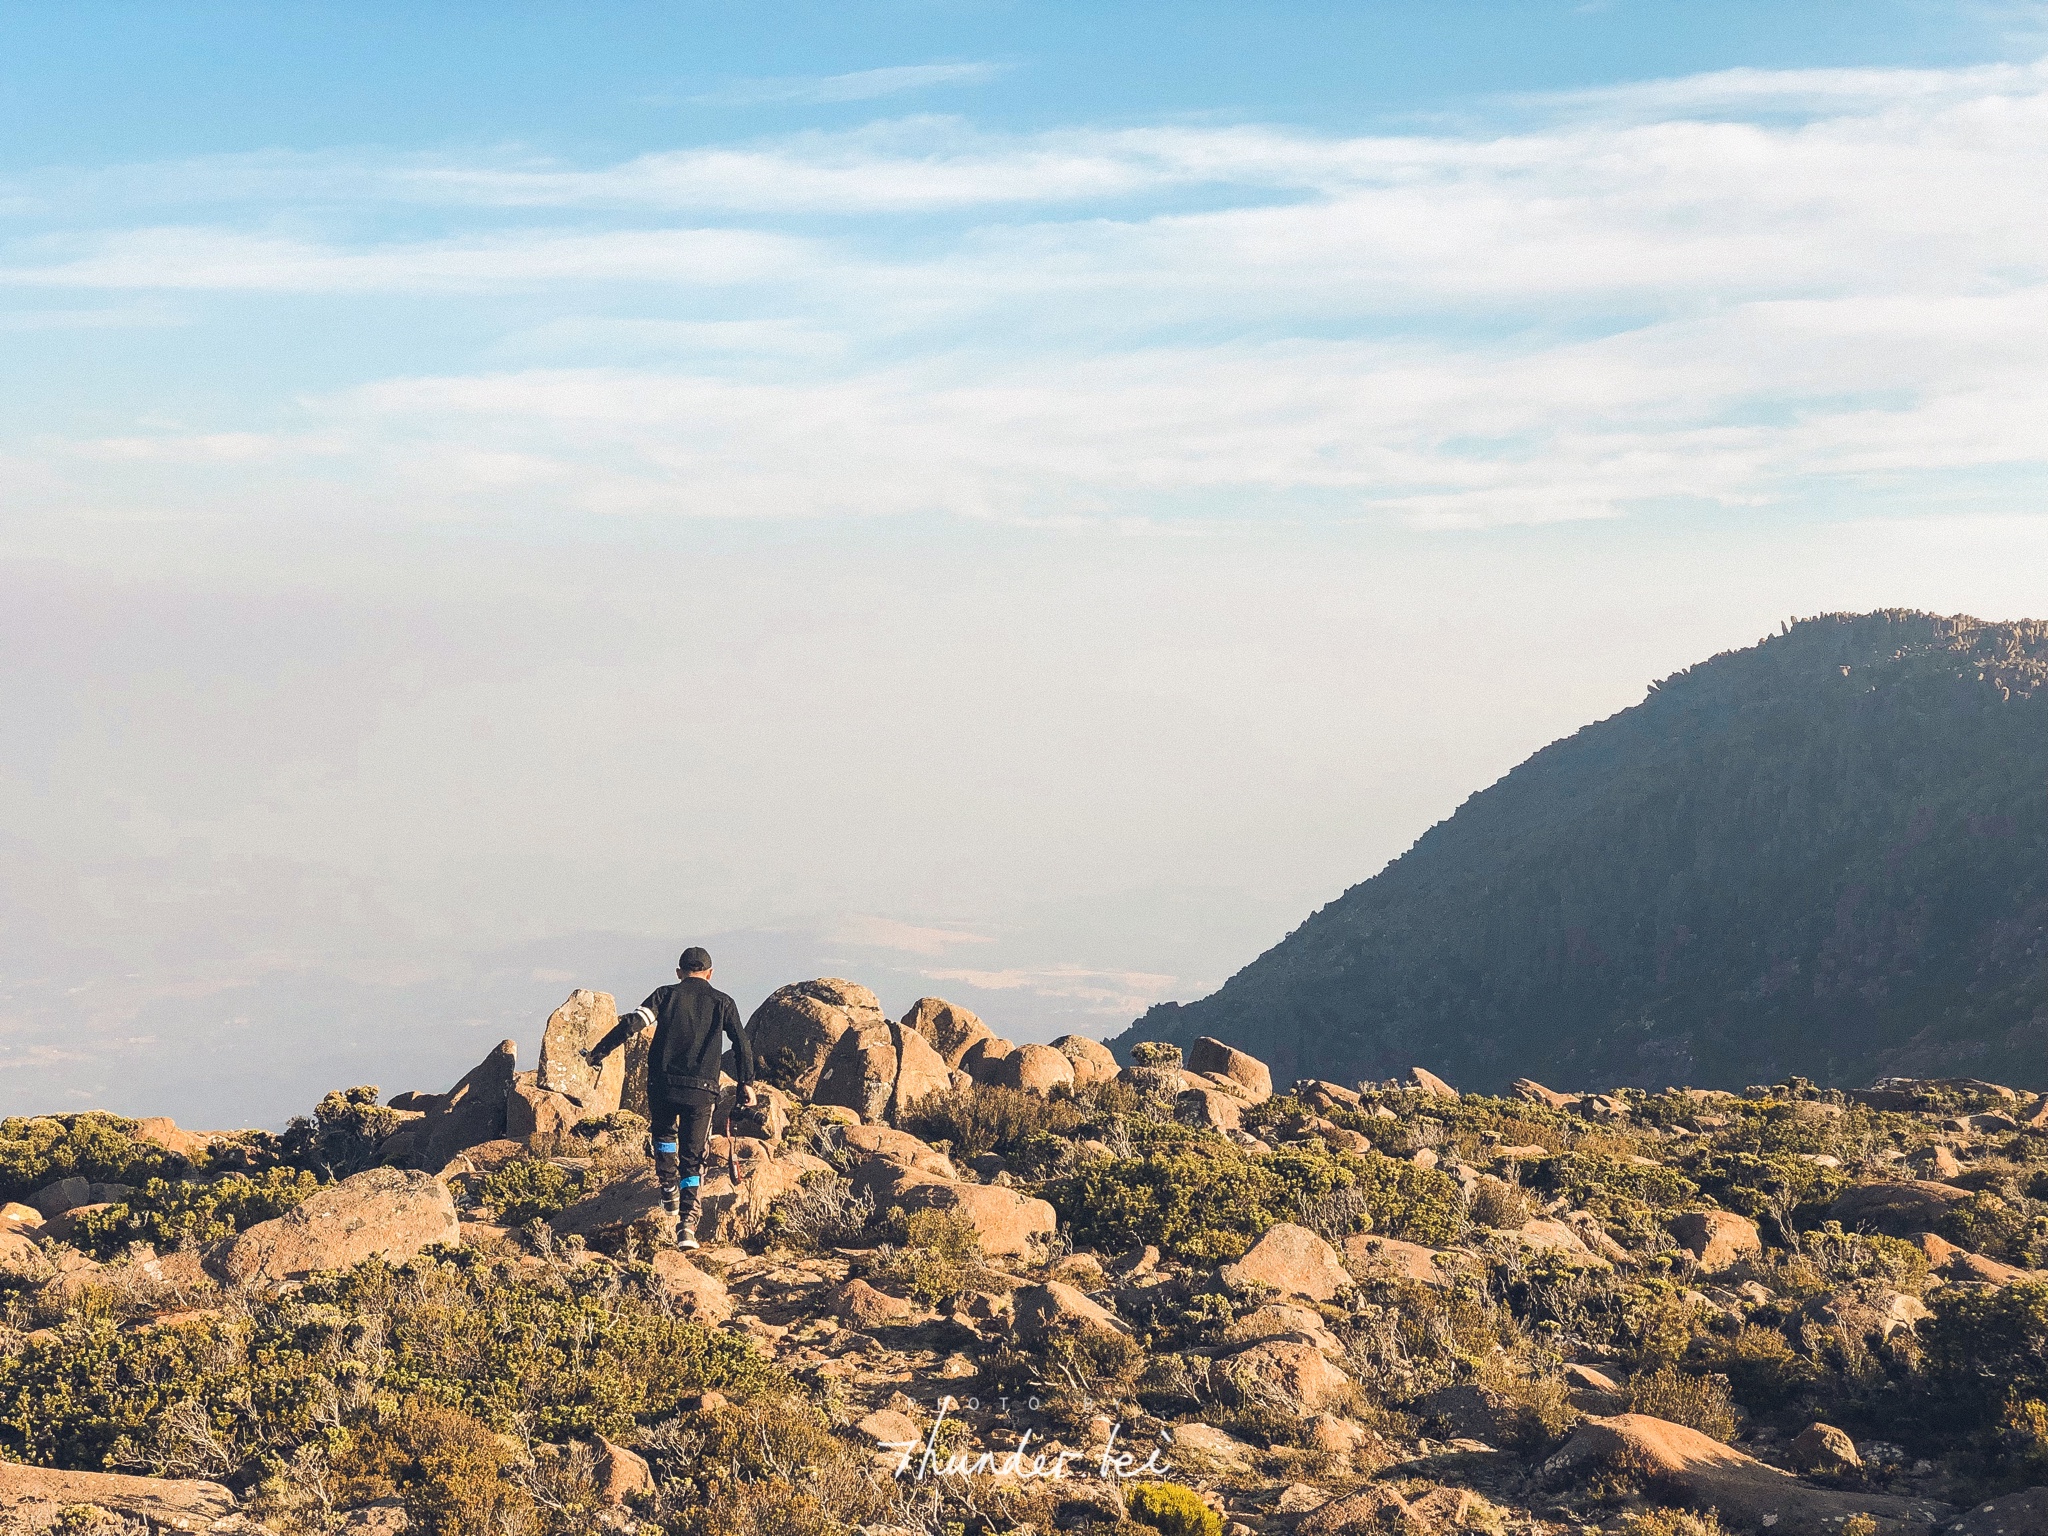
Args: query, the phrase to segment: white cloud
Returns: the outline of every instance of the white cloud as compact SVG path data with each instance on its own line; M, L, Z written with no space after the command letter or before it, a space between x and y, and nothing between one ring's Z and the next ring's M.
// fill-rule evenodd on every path
M2048 197L2048 73L2040 65L1944 71L1739 71L1562 98L1562 116L1513 131L1335 138L1252 125L1079 129L1003 138L939 118L640 157L613 167L318 163L319 193L441 204L454 227L427 240L161 223L101 235L50 233L9 253L0 283L71 290L452 295L485 307L516 295L520 318L488 367L411 371L305 399L306 420L265 434L208 428L98 439L98 454L246 466L287 479L293 455L349 470L384 496L444 515L864 516L932 512L1035 523L1378 517L1438 529L1607 518L1650 504L1772 505L1829 480L1880 482L1955 470L2035 473L2048 461L2037 427L2048 392L2048 254L2036 225ZM579 221L462 230L463 211L481 203ZM688 228L606 225L606 209L704 211ZM220 174L236 186L279 188L293 163L237 161ZM800 235L750 218L766 211L863 219ZM1703 121L1698 112L1797 105L1797 120Z
M841 103L866 101L939 86L980 84L999 75L1002 67L985 61L884 67L825 76L768 78L734 81L723 88L691 98L699 102L716 104Z

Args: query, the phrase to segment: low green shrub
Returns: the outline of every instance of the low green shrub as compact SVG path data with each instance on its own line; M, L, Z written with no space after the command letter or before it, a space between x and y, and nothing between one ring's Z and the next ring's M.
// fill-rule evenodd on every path
M1941 1235L1969 1250L2026 1268L2048 1267L2048 1208L2031 1199L2009 1200L1989 1191L1975 1194L1966 1202L1946 1213L1937 1225Z
M1673 1169L1659 1166L1648 1167L1598 1153L1574 1152L1534 1163L1527 1175L1533 1187L1552 1197L1563 1196L1573 1207L1587 1210L1635 1246L1643 1246L1673 1214L1699 1204L1700 1186Z
M1967 1433L1995 1424L2010 1401L2048 1400L2048 1281L2027 1281L1985 1290L1945 1285L1927 1297L1932 1315L1916 1329L1923 1349L1922 1377L1938 1418L1956 1433Z
M317 1279L293 1296L251 1298L246 1308L173 1326L126 1331L112 1318L75 1317L50 1335L0 1356L0 1456L33 1464L90 1469L106 1466L118 1442L142 1447L145 1464L166 1408L189 1398L200 1404L235 1467L248 1471L261 1454L311 1440L339 1407L355 1415L409 1397L460 1410L501 1433L526 1424L543 1440L600 1432L617 1438L676 1411L683 1398L711 1387L742 1396L788 1391L787 1379L742 1338L681 1321L650 1296L602 1280L580 1286L571 1273L523 1271L465 1255L392 1267L373 1261L339 1277Z
M1778 1330L1747 1322L1733 1336L1709 1336L1696 1351L1697 1360L1711 1373L1726 1377L1733 1399L1755 1412L1769 1412L1789 1403L1812 1377L1812 1370Z
M326 1093L309 1116L293 1117L280 1143L283 1157L293 1165L319 1174L323 1179L339 1179L376 1166L380 1145L404 1123L399 1112L378 1105L379 1088L365 1085Z
M1733 1439L1738 1426L1727 1378L1714 1375L1696 1375L1668 1363L1632 1381L1628 1395L1628 1410L1686 1426L1725 1443Z
M187 1160L165 1149L135 1138L136 1121L98 1111L66 1115L0 1119L0 1202L21 1200L49 1184L68 1177L81 1177L93 1182L139 1186L152 1178L173 1178L187 1167Z
M1156 1531L1162 1536L1221 1536L1221 1517L1191 1489L1172 1483L1136 1483L1125 1490L1126 1505L1131 1519Z
M1718 1203L1761 1223L1766 1238L1788 1242L1794 1232L1822 1222L1827 1208L1849 1183L1841 1172L1785 1152L1715 1151L1696 1157L1687 1167L1702 1192Z
M227 1174L212 1180L169 1181L152 1177L127 1201L85 1214L80 1220L72 1241L103 1259L109 1258L132 1242L145 1242L162 1251L211 1243L288 1212L317 1190L319 1182L311 1173L291 1168L273 1168L257 1175Z
M409 1526L437 1536L469 1536L476 1532L520 1529L532 1507L531 1499L504 1475L516 1458L506 1444L484 1424L468 1414L426 1398L408 1397L339 1437L342 1442L330 1460L336 1500L347 1507L399 1495L403 1500Z
M1086 1118L1083 1108L1070 1098L1051 1099L1025 1090L996 1086L976 1086L935 1093L917 1101L903 1120L902 1128L926 1141L949 1143L952 1157L961 1162L991 1152L1010 1158L1036 1136L1072 1137Z
M1118 1252L1154 1243L1165 1252L1199 1261L1239 1258L1266 1230L1281 1222L1298 1220L1303 1210L1339 1189L1356 1191L1374 1230L1440 1247L1454 1241L1464 1221L1459 1186L1449 1175L1370 1153L1361 1155L1306 1148L1256 1154L1207 1136L1125 1158L1087 1163L1044 1190L1078 1245Z
M902 1284L915 1299L933 1307L984 1276L983 1257L978 1234L972 1223L952 1211L929 1209L903 1215L899 1210L891 1216L902 1235L902 1244L877 1250L867 1260L868 1274Z
M501 1225L518 1228L534 1220L547 1220L592 1191L588 1175L544 1159L522 1158L505 1164L483 1180L479 1198Z

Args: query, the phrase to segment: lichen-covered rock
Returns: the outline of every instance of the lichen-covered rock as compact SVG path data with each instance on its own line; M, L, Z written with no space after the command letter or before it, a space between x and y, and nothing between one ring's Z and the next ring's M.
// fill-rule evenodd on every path
M1701 1271L1712 1274L1726 1270L1741 1260L1762 1255L1762 1243L1755 1223L1737 1214L1721 1210L1684 1212L1670 1220L1669 1229L1682 1248L1693 1255Z
M822 978L777 988L754 1012L746 1024L750 1043L763 1079L805 1100L811 1099L834 1046L847 1031L858 1027L884 1027L888 1023L874 994L866 988L840 978Z
M989 1081L997 1085L1020 1089L1049 1097L1056 1090L1072 1087L1074 1080L1073 1064L1065 1054L1047 1045L1031 1043L1019 1047L994 1065Z
M374 1257L401 1262L436 1244L460 1244L460 1226L447 1186L431 1175L411 1170L378 1167L319 1190L283 1216L255 1224L228 1242L217 1261L220 1272L232 1283L249 1287L302 1279L315 1271L346 1269Z
M1238 1099L1214 1087L1198 1086L1189 1088L1176 1095L1174 1106L1175 1120L1193 1128L1224 1134L1242 1129L1243 1105Z
M722 1280L700 1269L681 1251L665 1249L653 1255L652 1269L656 1289L674 1306L678 1314L688 1319L710 1325L723 1323L735 1311L728 1288Z
M1928 1527L1950 1510L1934 1500L1861 1492L1850 1493L1816 1487L1692 1429L1639 1413L1585 1420L1561 1450L1545 1466L1545 1474L1555 1482L1576 1478L1600 1464L1618 1462L1658 1480L1685 1502L1719 1509L1724 1524L1792 1533L1837 1530L1848 1517L1861 1514L1873 1520L1877 1536L1927 1536Z
M1852 1187L1841 1194L1829 1208L1828 1217L1851 1229L1863 1228L1901 1237L1936 1226L1948 1211L1972 1198L1969 1192L1944 1184L1923 1180L1878 1181Z
M1114 1080L1119 1070L1114 1054L1098 1040L1070 1033L1051 1042L1053 1048L1067 1057L1072 1065L1076 1086L1087 1086Z
M1203 1036L1195 1040L1189 1050L1186 1064L1188 1069L1199 1074L1215 1074L1241 1085L1252 1102L1262 1102L1273 1095L1271 1073L1266 1064L1249 1054L1212 1037Z
M1039 1339L1058 1331L1073 1330L1128 1334L1131 1328L1112 1312L1072 1286L1058 1281L1049 1281L1042 1284L1024 1286L1013 1293L1013 1323L1019 1339Z
M1280 1340L1257 1343L1231 1356L1223 1369L1245 1390L1310 1414L1347 1399L1352 1389L1349 1378L1320 1351L1304 1343Z
M1327 1300L1354 1283L1338 1252L1316 1233L1294 1224L1282 1223L1270 1228L1239 1261L1223 1266L1221 1276L1233 1288L1268 1286L1284 1295L1302 1296L1317 1301Z
M0 1515L8 1516L4 1529L36 1530L68 1508L88 1506L151 1524L160 1529L205 1532L226 1521L225 1530L237 1527L245 1520L230 1489L209 1481L48 1469L0 1461Z
M582 1054L606 1036L617 1024L616 1004L611 994L578 988L550 1015L544 1030L537 1072L537 1087L572 1098L585 1117L597 1118L621 1107L626 1065L625 1057L615 1050L599 1068L593 1068Z
M949 1070L959 1067L966 1052L980 1040L995 1038L993 1032L975 1013L941 999L926 997L915 1002L900 1021L902 1026L919 1034L931 1045Z
M834 1289L827 1300L831 1315L849 1326L865 1330L906 1321L917 1311L912 1302L881 1291L862 1278L853 1277Z

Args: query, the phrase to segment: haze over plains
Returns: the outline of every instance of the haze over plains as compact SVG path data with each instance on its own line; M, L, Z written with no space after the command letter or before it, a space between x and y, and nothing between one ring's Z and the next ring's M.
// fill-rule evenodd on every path
M784 980L847 974L891 1007L947 995L1018 1039L1116 1031L1153 1001L1200 996L1536 747L1640 698L1647 682L1807 612L1887 606L2048 618L2047 48L2039 8L1873 7L1838 31L1749 9L1533 6L1278 11L1255 38L1223 7L1193 7L1169 38L1147 6L1084 29L1081 9L896 8L865 29L811 14L683 28L672 11L598 38L566 7L484 32L388 10L226 27L174 6L112 39L80 12L9 20L0 176L0 614L9 666L0 730L0 1114L87 1107L272 1124L340 1084L443 1088L503 1035L523 1042L572 984L641 996L688 941L709 944L743 1009Z

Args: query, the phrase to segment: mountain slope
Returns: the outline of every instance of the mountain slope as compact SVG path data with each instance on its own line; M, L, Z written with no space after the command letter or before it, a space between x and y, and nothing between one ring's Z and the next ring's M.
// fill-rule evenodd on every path
M2048 627L1892 611L1807 619L1752 648L1723 654L1653 686L1645 702L1547 747L1467 802L1376 876L1348 891L1203 1001L1154 1007L1115 1043L1215 1035L1267 1059L1282 1076L1384 1077L1421 1063L1468 1087L1500 1086L1519 1074L1574 1084L1733 1086L1795 1074L1850 1084L1888 1073L1962 1073L2048 1086Z

